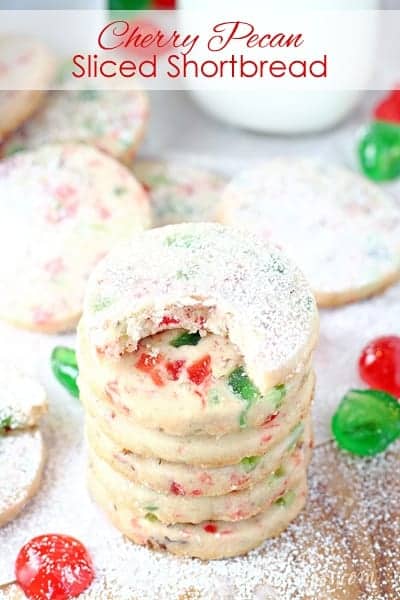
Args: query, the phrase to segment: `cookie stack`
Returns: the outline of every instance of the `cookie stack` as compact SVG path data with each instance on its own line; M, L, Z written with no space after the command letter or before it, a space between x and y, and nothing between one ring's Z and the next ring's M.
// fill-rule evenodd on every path
M86 427L89 450L89 487L94 500L102 506L118 529L135 542L181 555L205 559L233 556L244 553L285 528L304 506L307 488L306 473L312 442L310 411L314 382L311 360L318 333L318 318L315 301L302 274L280 253L259 238L215 224L181 224L148 231L119 246L100 263L90 278L79 332L78 347L81 397L86 410Z

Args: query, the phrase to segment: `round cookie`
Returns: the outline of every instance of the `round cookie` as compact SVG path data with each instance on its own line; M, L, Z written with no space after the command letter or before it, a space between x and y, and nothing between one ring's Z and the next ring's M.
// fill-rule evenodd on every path
M95 421L89 418L86 424L86 434L90 448L104 460L108 462L113 469L133 481L143 484L160 493L171 493L172 489L184 496L218 496L253 486L261 480L266 479L273 472L279 468L279 464L296 445L304 443L306 435L311 438L311 427L309 421L299 423L291 430L286 438L274 446L265 455L244 457L239 463L215 468L204 468L200 466L169 462L151 457L145 457L135 454L115 442L98 428Z
M168 524L179 523L198 523L209 520L236 521L249 518L265 509L278 497L284 494L298 478L300 473L305 471L310 451L308 438L301 448L297 447L284 458L277 470L264 479L253 486L240 491L235 491L228 494L208 497L199 494L191 497L186 497L181 494L179 489L173 487L168 494L160 494L149 488L134 482L130 479L113 470L110 465L99 457L92 449L89 454L90 460L89 468L96 479L106 488L113 490L113 498L119 504L126 503L139 518L148 515Z
M44 464L44 446L42 436L38 429L21 431L10 431L0 436L0 527L4 525L18 515L24 506L35 494L39 487Z
M98 353L88 345L83 318L78 327L78 357L81 370L97 395L105 396L128 416L144 427L161 429L169 434L176 435L206 434L219 436L229 432L238 431L245 426L258 427L284 403L289 403L298 391L309 368L302 365L284 381L261 396L246 375L243 366L243 361L237 349L226 336L221 336L203 331L190 336L183 330L170 329L141 340L136 351L124 354L117 360L112 360L103 353ZM252 391L252 398L242 396L236 386L242 384ZM206 365L209 374L193 372L193 365Z
M277 159L239 173L227 186L223 195L219 216L223 223L237 226L257 233L282 247L298 264L310 283L320 306L328 307L362 299L383 290L400 277L400 212L390 197L359 175L338 167L309 160Z
M22 150L35 148L51 143L73 143L80 142L93 145L122 162L130 163L144 134L148 116L148 101L144 93L137 90L111 90L103 91L86 89L88 90L54 91L50 92L45 105L41 111L5 142L1 151L4 157Z
M125 503L119 504L114 501L112 490L107 489L94 477L89 474L89 489L93 498L104 510L113 524L125 535L136 543L146 545L152 549L165 550L177 555L205 559L225 558L243 554L256 547L266 539L277 535L282 532L304 507L307 493L307 484L304 475L300 476L296 484L268 508L254 517L231 523L222 521L206 522L198 524L184 524L166 525L157 520L145 517L139 518Z
M1 391L0 400L0 432L5 430L24 429L37 425L40 418L47 410L47 402L46 391L38 381L22 372L18 369L11 365L0 363L0 387Z
M88 146L75 144L47 146L31 152L20 153L0 163L0 184L3 192L0 201L0 250L3 256L11 257L9 261L3 260L0 267L0 281L2 292L0 299L0 317L14 324L33 330L45 332L57 332L70 329L75 326L81 313L84 290L88 276L95 265L116 243L149 225L149 206L146 194L127 169L101 152Z
M283 381L307 359L315 345L318 334L318 316L314 299L301 272L277 250L256 236L216 224L197 223L166 226L137 235L128 242L117 247L95 270L90 278L85 296L84 317L88 340L91 347L112 357L118 358L122 353L136 350L141 339L167 329L179 327L190 332L205 330L228 338L240 351L247 374L262 395Z
M238 463L243 457L263 455L276 444L287 437L295 426L305 418L308 413L312 399L315 379L314 374L310 373L296 400L282 408L274 419L257 429L246 428L240 431L219 437L201 435L195 436L171 436L159 431L145 428L137 424L132 420L127 420L126 415L110 403L98 399L81 376L79 383L81 400L92 422L114 441L133 453L146 457L160 458L167 461L214 467Z
M44 101L46 90L49 86L55 73L56 64L49 50L39 41L25 36L9 35L0 35L0 140L17 128L31 116Z
M220 200L222 190L226 183L225 177L203 168L195 167L172 160L150 159L139 159L134 161L132 168L134 174L149 193L153 214L153 227L186 222L200 222L215 221L217 207Z

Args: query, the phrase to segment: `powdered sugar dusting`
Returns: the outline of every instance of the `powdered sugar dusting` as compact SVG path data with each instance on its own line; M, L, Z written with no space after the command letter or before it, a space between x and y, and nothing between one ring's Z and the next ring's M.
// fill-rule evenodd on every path
M8 139L2 149L2 154L8 155L21 150L36 148L44 144L78 142L90 143L118 158L123 158L132 154L141 138L148 114L148 105L146 95L138 90L112 91L87 90L55 91L49 93L45 107Z
M0 387L1 391L0 400L0 428L5 425L10 429L25 428L37 425L39 417L47 410L46 393L45 389L38 381L15 368L12 364L0 363Z
M32 485L39 475L42 467L44 452L42 436L38 430L18 432L10 432L0 436L0 524L2 520L2 513L11 509L15 505L25 501L29 498Z
M356 297L364 295L388 277L393 279L400 270L400 212L390 196L357 174L336 166L315 161L285 158L275 160L240 172L225 189L221 217L223 222L247 227L284 248L304 271L322 306L332 304L331 296L352 295Z
M175 225L149 231L118 247L95 270L88 285L84 311L90 343L115 355L129 346L135 348L140 339L160 330L160 323L166 314L178 319L184 329L198 330L200 318L204 328L216 334L228 335L242 353L249 374L262 393L272 386L280 383L281 379L305 360L316 342L318 323L315 301L301 272L278 250L270 246L256 236L214 224L202 224Z
M179 559L134 545L124 539L106 522L101 513L90 502L84 489L82 461L73 459L74 466L64 474L66 482L62 483L59 465L54 478L39 497L29 522L25 515L19 522L20 538L25 541L31 535L55 530L75 535L88 547L94 559L97 577L91 587L81 597L86 600L155 600L177 600L183 598L207 600L235 597L239 600L278 598L285 600L352 598L359 600L396 600L400 591L400 577L396 566L400 560L398 542L400 527L397 519L400 482L396 473L400 448L398 444L391 452L371 460L352 459L341 453L337 454L330 445L315 450L310 475L310 495L307 507L285 533L244 557L203 563L197 560ZM3 575L5 555L16 555L19 543L12 543L5 533L17 532L16 522L0 531L1 550L0 567ZM51 489L67 494L74 481L74 497L68 500L68 520L63 515ZM66 445L69 449L64 454L64 461L74 446L69 432ZM60 423L59 436L66 434L72 424ZM391 583L386 592L384 582L388 579ZM0 591L0 599L9 597Z
M129 171L112 159L93 148L78 144L49 146L30 152L18 154L0 163L0 179L3 192L0 203L0 252L3 257L13 256L13 260L3 260L0 265L0 282L3 292L0 297L0 312L2 317L18 324L43 331L62 331L76 324L80 314L86 281L95 264L119 241L129 238L137 230L149 225L149 208L146 195Z
M154 159L134 160L132 168L135 175L148 191L152 206L154 227L183 222L197 222L214 221L222 190L225 185L225 178L212 170L191 166L185 161L177 161Z

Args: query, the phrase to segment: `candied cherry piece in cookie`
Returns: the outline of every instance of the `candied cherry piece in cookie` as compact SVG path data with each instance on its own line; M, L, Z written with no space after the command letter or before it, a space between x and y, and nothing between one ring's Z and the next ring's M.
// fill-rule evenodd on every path
M17 581L28 598L38 600L67 600L80 594L89 587L94 577L94 571L91 558L85 547L77 540L69 536L56 534L47 534L33 538L22 547L16 559L15 570Z
M176 348L187 345L195 346L200 342L201 337L199 332L189 333L191 332L185 332L180 334L170 342L170 345Z
M388 93L374 108L373 114L376 120L381 121L396 123L400 125L400 88L397 88Z
M243 367L238 367L231 372L228 379L228 384L234 394L240 397L244 404L244 409L240 417L240 426L243 427L247 426L247 412L253 405L255 403L260 400L262 396L257 388L248 376ZM277 410L280 406L282 401L286 394L286 389L284 384L280 384L271 389L266 395ZM278 411L268 415L266 420L262 423L262 426L266 425L278 415Z
M76 353L72 348L62 346L58 346L53 349L51 356L51 368L56 378L67 391L74 397L79 397L79 388L77 382L77 378L79 374L79 370L77 362Z
M200 385L208 379L212 372L211 367L211 357L207 354L187 367L187 372L189 380L196 385Z
M229 375L228 383L234 393L240 396L246 403L251 403L259 399L260 395L259 391L250 379L245 371L243 367L238 367Z
M350 390L343 398L337 410L332 419L332 431L339 446L344 449L361 456L372 456L383 451L400 436L400 405L394 397L384 392L377 390Z
M393 395L397 398L400 398L400 336L382 336L373 340L365 346L360 355L358 364L360 376L364 382L373 387L387 392Z
M359 142L358 149L358 154L361 167L364 174L371 179L378 182L391 180L400 176L400 123L398 124L376 121L366 128Z
M162 354L154 355L146 353L142 353L135 364L136 368L141 371L148 374L151 378L154 384L159 387L163 387L165 384L161 373L157 365L161 364L163 360Z

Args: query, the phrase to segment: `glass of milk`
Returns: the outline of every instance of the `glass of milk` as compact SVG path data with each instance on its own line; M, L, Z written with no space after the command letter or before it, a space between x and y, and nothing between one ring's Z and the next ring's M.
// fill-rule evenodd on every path
M230 91L203 89L193 89L191 93L199 105L214 116L228 123L254 131L287 135L317 132L332 127L346 117L358 103L363 93L363 90L336 90L322 91L318 90L298 91L262 89L255 91ZM248 5L242 0L210 0L178 0L178 8L186 10L204 10L211 14L218 8L219 16L226 11L227 19L232 18L236 10L239 16L246 8L282 11L333 10L337 11L354 10L379 10L379 0L254 0ZM374 32L369 28L360 28L354 35L365 37L359 41L358 49L365 48L366 56L375 43ZM260 31L269 27L260 25Z

